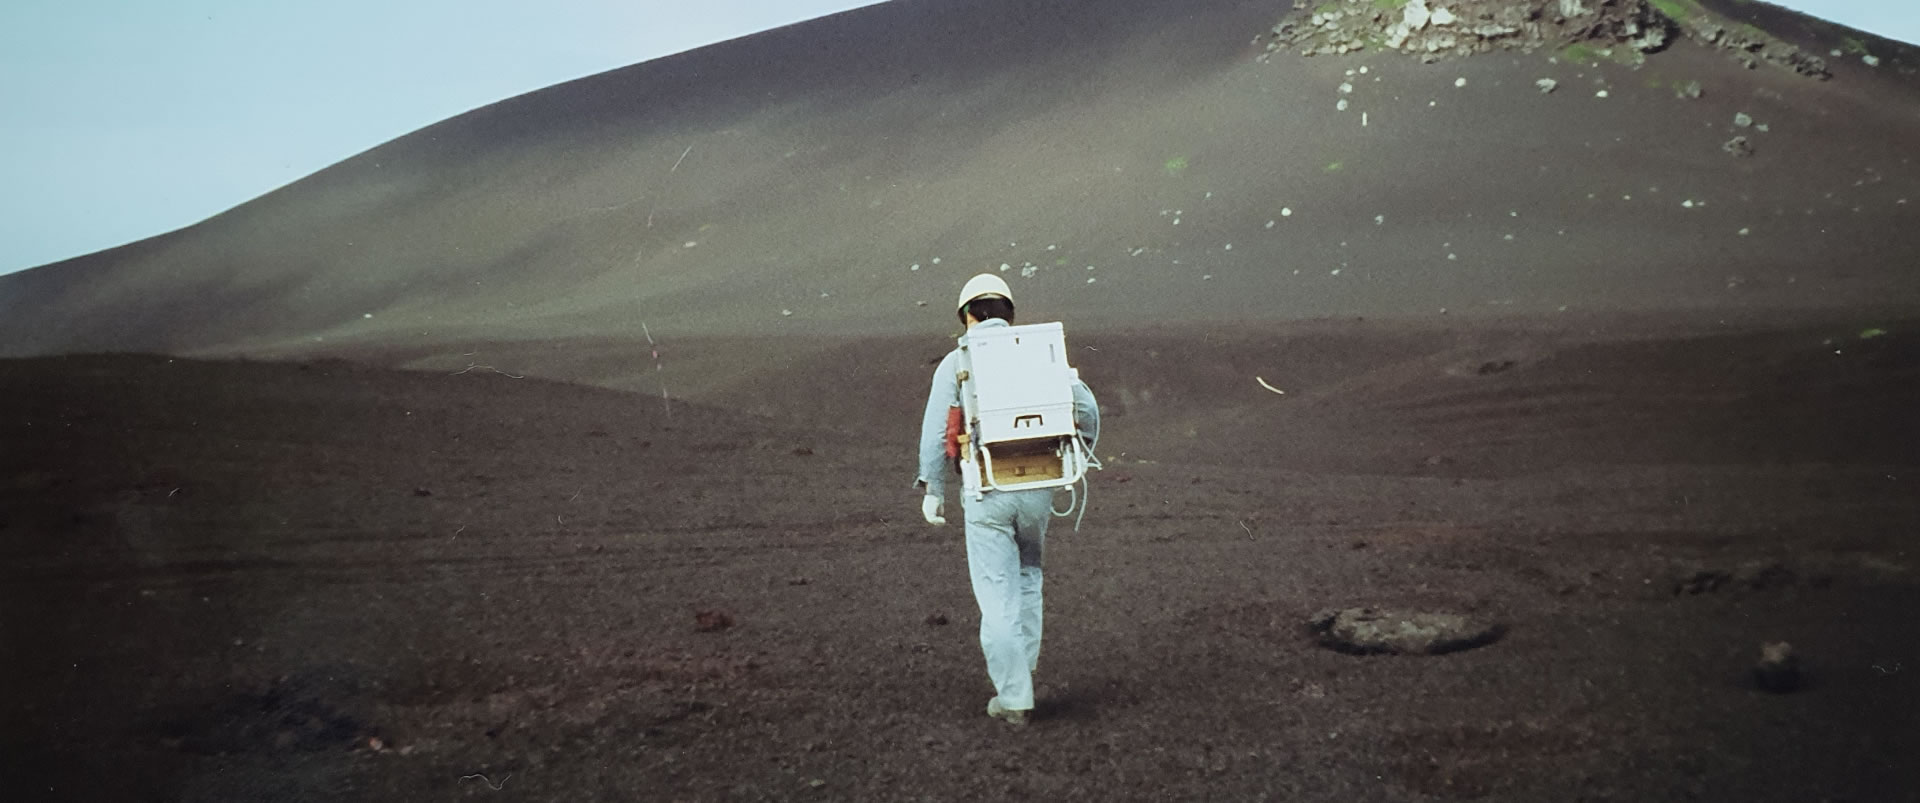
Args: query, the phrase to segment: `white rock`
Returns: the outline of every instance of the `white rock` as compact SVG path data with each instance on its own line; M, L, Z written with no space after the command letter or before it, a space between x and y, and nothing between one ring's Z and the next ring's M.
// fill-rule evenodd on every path
M1754 122L1753 117L1741 111L1734 116L1733 124L1737 127L1742 128L1751 127Z
M1865 54L1862 56L1862 60L1867 66L1874 67L1880 66L1880 58L1870 54Z
M1433 25L1449 25L1456 21L1455 15L1449 10L1443 7L1432 9L1430 16L1430 20Z
M1283 208L1281 212L1282 217L1290 217L1293 213L1290 208Z
M1456 88L1464 87L1467 83L1467 79L1463 77L1458 77L1454 83Z
M1354 90L1353 84L1349 82L1343 82L1338 89L1341 94L1351 94Z
M931 264L935 265L939 265L941 262L941 258L936 257L931 260Z
M1229 251L1233 250L1233 246L1230 242L1224 245L1224 250Z
M1377 215L1374 219L1376 225L1383 225L1385 219L1384 215Z
M1536 81L1536 85L1541 93L1545 94L1553 92L1557 87L1557 81L1550 78L1544 78Z
M1098 280L1094 277L1089 277L1086 282L1088 284L1093 284Z
M1348 110L1350 104L1348 100L1344 98L1338 100L1336 106L1337 110L1343 112Z
M1748 236L1750 233L1750 229L1744 227L1737 232L1741 236Z
M1271 229L1275 227L1277 221L1273 220L1269 220L1264 227L1267 229Z
M780 315L789 317L793 315L793 312L789 309L783 309Z
M1408 4L1403 8L1403 24L1408 31L1417 31L1423 29L1431 19L1431 14L1426 5L1425 0L1409 0Z
M910 270L913 271L917 271L922 267L918 263L911 265Z
M1369 73L1369 68L1364 65L1358 68L1358 72L1363 75Z
M1000 272L1005 272L1011 269L1010 264L1006 263L1002 263L999 267Z
M1604 99L1609 97L1609 92L1603 89L1596 92L1595 97Z

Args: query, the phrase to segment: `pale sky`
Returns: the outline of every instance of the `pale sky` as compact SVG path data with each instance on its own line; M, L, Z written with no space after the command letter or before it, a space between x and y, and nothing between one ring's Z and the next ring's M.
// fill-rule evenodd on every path
M0 258L0 274L109 248L195 223L373 146L460 113L521 93L735 37L878 2L874 0L458 0L287 0L3 0L0 8ZM1789 6L1903 42L1920 42L1920 3L1915 0L1790 0Z

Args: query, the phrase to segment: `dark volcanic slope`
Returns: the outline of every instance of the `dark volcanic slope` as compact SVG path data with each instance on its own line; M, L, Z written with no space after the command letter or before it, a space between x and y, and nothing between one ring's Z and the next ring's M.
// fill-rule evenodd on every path
M694 404L639 404L631 394L476 371L455 375L383 370L332 360L292 365L105 355L1 361L0 503L0 794L11 800L741 799L1374 800L1914 800L1920 555L1916 554L1920 337L1897 333L1822 345L1823 331L1555 343L1552 357L1524 332L1457 333L1344 325L1202 338L1097 339L1111 432L1082 531L1057 521L1048 541L1046 649L1037 721L1022 733L980 715L986 684L959 532L922 525L904 484L907 434L826 417L804 428ZM1343 605L1431 606L1495 617L1512 628L1497 645L1440 657L1347 655L1315 647L1300 625L1316 609ZM1806 660L1810 687L1792 696L1759 692L1746 675L1762 641L1789 640ZM1283 357L1302 384L1285 400L1249 381ZM699 632L694 613L715 608L735 617L725 632Z
M200 225L120 249L0 278L0 353L123 350L262 354L396 346L457 355L473 340L927 331L964 275L1004 265L1031 308L1075 322L1270 320L1320 316L1666 308L1915 306L1920 233L1920 108L1911 50L1876 40L1881 66L1835 58L1835 79L1820 83L1776 69L1744 70L1725 56L1684 42L1636 68L1541 51L1426 64L1396 53L1255 60L1286 4L1238 0L1057 2L901 0L569 83L487 107L387 144ZM1847 46L1845 32L1780 12L1728 7L1811 48ZM1737 134L1754 145L1750 159L1721 150ZM1705 89L1700 99L1677 98L1672 87L1695 80Z

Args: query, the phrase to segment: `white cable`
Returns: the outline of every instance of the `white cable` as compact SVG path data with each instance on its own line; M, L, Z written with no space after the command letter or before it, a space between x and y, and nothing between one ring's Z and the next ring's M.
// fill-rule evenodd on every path
M1086 491L1081 497L1081 509L1074 526L1075 532L1080 531L1080 526L1087 509L1087 504L1090 500L1090 486L1083 474L1082 481L1082 485L1086 486Z

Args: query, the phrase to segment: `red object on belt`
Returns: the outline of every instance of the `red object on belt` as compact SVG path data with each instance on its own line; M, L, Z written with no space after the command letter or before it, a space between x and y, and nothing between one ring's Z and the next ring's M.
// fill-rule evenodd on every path
M945 439L945 451L947 458L956 459L961 456L959 439L964 429L964 411L962 407L949 407Z

